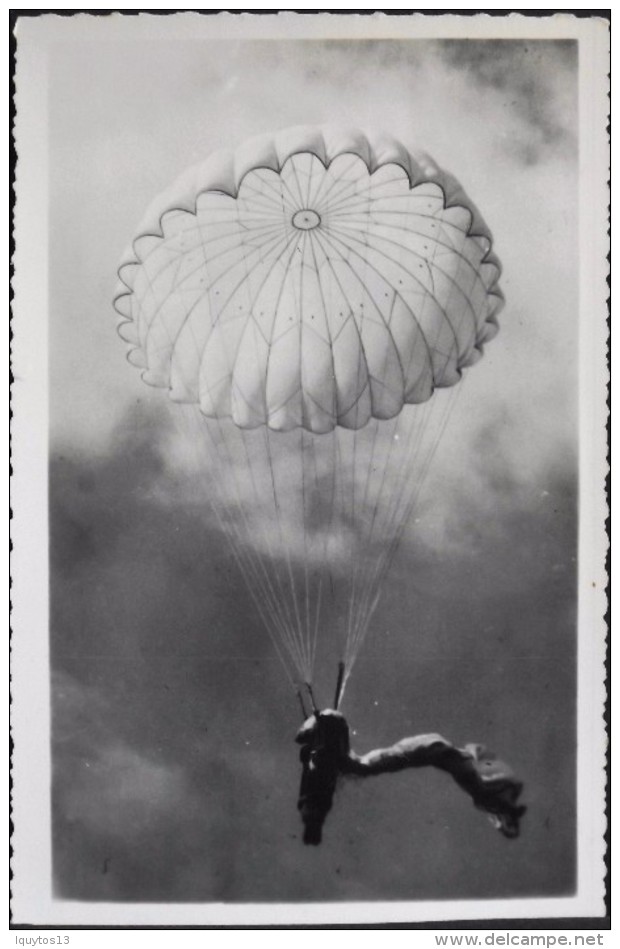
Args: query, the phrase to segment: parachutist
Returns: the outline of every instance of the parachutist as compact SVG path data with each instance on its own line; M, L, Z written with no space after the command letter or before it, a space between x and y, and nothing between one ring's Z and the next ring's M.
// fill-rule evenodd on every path
M339 777L347 775L361 777L425 766L432 766L451 774L456 783L471 797L475 806L486 813L495 827L507 838L516 838L519 834L519 822L527 808L518 802L523 786L509 766L480 744L471 744L459 749L437 734L427 734L403 739L390 747L359 755L350 749L349 727L343 715L332 709L325 709L312 714L300 728L295 739L301 746L302 774L298 806L304 826L304 843L317 845L321 842L323 824L331 808Z
M348 726L343 716L335 710L326 709L316 712L307 719L297 733L296 740L301 745L300 758L302 765L302 775L298 802L298 806L304 826L304 844L318 845L322 838L322 828L327 815L331 809L335 790L342 767L350 752Z
M361 756L350 750L348 723L338 711L354 657L363 643L401 537L401 516L413 512L422 481L449 416L440 411L436 428L405 423L397 435L383 422L424 403L435 406L434 390L455 386L498 331L497 317L504 302L491 232L457 181L424 154L410 152L397 140L356 130L302 126L245 143L240 152L221 152L184 175L152 204L119 269L120 284L115 303L129 362L142 370L143 379L180 404L192 450L203 453L207 496L289 678L300 683L297 693L305 723L298 734L303 770L299 802L306 844L319 844L340 775L364 776L430 764L448 772L507 836L516 836L523 808L516 804L522 786L507 768L475 744L459 750L437 735L422 735ZM341 564L341 546L327 541L350 516L358 539L348 554L349 621L339 669L333 708L320 711L308 682L320 622L324 621L323 563L315 594L309 581L315 524L329 522L323 552L333 594L333 558ZM305 625L300 619L289 538L303 538ZM339 437L344 430L368 435L372 425L371 455ZM370 482L381 454L386 459L370 517ZM382 288L385 319L376 320L366 311L375 309ZM286 557L290 581L282 583L275 564ZM248 470L247 490L237 480L238 458ZM384 252L386 226L390 231L395 257ZM367 484L356 514L356 483ZM292 625L287 603L295 604L297 628ZM323 476L333 483L332 492L321 490ZM360 211L361 191L368 197L368 210ZM381 522L384 545L374 543ZM309 181L305 200L298 182ZM297 180L297 197L286 182ZM299 232L291 253L291 230ZM283 217L283 188L289 193ZM447 352L441 341L455 339ZM424 331L417 315L424 308Z

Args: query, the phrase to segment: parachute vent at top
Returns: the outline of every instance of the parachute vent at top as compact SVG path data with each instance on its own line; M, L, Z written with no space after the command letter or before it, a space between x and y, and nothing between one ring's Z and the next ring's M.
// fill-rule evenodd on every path
M463 369L477 361L484 345L497 331L496 316L504 301L497 285L501 266L491 250L491 233L459 184L424 155L409 153L398 141L347 130L296 128L248 142L234 153L220 153L188 172L151 207L120 269L121 286L114 305L124 319L118 331L131 346L129 360L142 369L145 383L169 389L172 400L197 404L206 417L231 417L239 428L266 426L277 431L302 427L314 433L330 432L337 426L357 430L373 419L396 417L405 404L426 402L436 388L456 384Z

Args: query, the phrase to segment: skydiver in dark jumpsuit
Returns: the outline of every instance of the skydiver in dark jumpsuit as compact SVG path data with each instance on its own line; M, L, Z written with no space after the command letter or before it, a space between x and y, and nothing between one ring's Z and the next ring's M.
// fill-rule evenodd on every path
M307 719L297 734L296 741L301 744L300 757L302 764L302 775L298 802L298 806L304 825L304 843L317 845L321 842L323 823L332 806L333 798L339 776L342 770L342 764L349 754L349 730L346 721L342 715L334 710L326 709L321 712L317 712Z
M403 739L389 748L375 750L361 756L350 749L349 730L346 720L337 710L326 709L310 715L297 733L296 740L301 746L302 774L298 806L304 826L304 844L318 845L321 841L323 824L331 808L338 780L342 774L362 777L401 770L412 767L433 766L450 773L458 785L470 795L476 808L486 812L496 828L508 839L519 836L519 821L527 809L517 802L523 786L510 767L481 745L469 744L460 750L435 733Z

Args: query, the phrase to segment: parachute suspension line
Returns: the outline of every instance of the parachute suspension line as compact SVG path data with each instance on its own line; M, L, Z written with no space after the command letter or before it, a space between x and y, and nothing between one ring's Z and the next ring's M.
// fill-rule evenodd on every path
M216 508L216 515L223 522L226 534L234 546L236 540L241 571L247 585L250 590L261 604L261 615L270 632L273 626L279 632L295 665L295 651L292 643L287 640L286 629L279 615L277 600L259 572L260 560L252 557L252 549L248 542L249 528L246 521L246 537L232 520L233 530L226 529L226 522L219 516L219 512ZM225 483L224 470L219 448L211 432L210 425L207 421L204 427L208 433L218 459L220 468L220 482ZM240 506L239 490L236 475L234 481L237 492L237 510ZM223 508L227 506L225 497L220 494L224 503ZM230 461L226 470L230 471L231 466ZM228 445L225 435L223 444ZM227 447L227 453L230 459L230 455Z
M304 590L305 594L304 611L305 625L304 648L308 681L312 681L312 672L311 659L310 610L309 569L308 563L307 524L307 505L305 473L305 430L302 424L300 428L300 451L302 498L302 523L304 550Z
M350 522L351 528L354 532L357 523L355 507L356 497L356 461L357 439L357 428L353 433L353 449L351 455L350 477L351 509ZM354 580L352 574L349 577L349 594L348 609L347 632L347 643L350 635L351 621L353 606L355 595ZM355 549L358 545L354 541L353 561L355 561L358 555ZM359 362L358 364L358 374L359 372Z
M318 580L317 591L315 601L315 608L314 625L312 633L311 648L311 668L313 671L315 665L318 636L319 624L322 602L322 590L325 565L328 558L327 553L327 543L328 533L323 525L323 550L318 571ZM315 444L313 438L310 441L313 463L315 499L321 497L321 490L319 478ZM333 506L333 495L330 504Z
M424 461L421 475L414 494L408 502L405 509L404 520L402 521L400 533L402 535L409 512L416 507L428 473L432 465L435 455L440 444L462 390L462 382L461 385L452 387L446 398L446 405L443 410L443 415L440 419L435 436L434 441L428 454ZM395 542L398 543L400 535Z
M312 709L314 714L318 715L320 711L315 700L313 692L312 685L310 682L306 682L305 685L310 698Z
M245 466L249 476L254 498L254 503L260 512L261 493L257 486L250 451L249 453L245 430L238 429L238 436L243 446L245 458ZM274 565L274 576L279 576L275 567L275 559L268 528L263 518L259 518L262 530L262 539L269 554L269 559ZM272 585L270 576L267 567L261 557L257 558L263 569L264 574L270 590L276 602L280 605ZM252 535L250 530L248 530L248 540Z
M269 611L265 612L266 606L250 577L247 561L244 563L243 547L240 540L225 522L220 512L219 505L215 504L209 492L208 503L215 516L222 533L226 536L233 556L244 579L252 600L262 621L265 626L274 646L278 658L293 689L295 685L293 677L277 639L273 633L269 619ZM191 444L198 464L201 464L198 455L198 444L204 449L204 441L195 438L196 433L195 428L190 423L190 418L188 410L192 410L191 422L198 422L203 429L208 429L208 421L203 418L196 418L197 406L183 404L179 407L182 411L174 414L174 418L178 420L182 419L185 430L185 444Z
M280 548L284 550L285 546L282 534L282 526L275 482L275 476L272 459L270 445L270 430L267 426L263 426L263 434L265 455L268 460L271 490L273 503L274 519L277 525L280 539ZM290 586L287 592L280 575L280 572L274 562L274 570L280 593L280 601L285 612L284 623L285 629L294 630L294 621L291 615L288 599L290 595Z
M300 706L302 714L302 721L306 721L308 715L303 698L303 695L300 687L298 685L295 689Z
M375 484L374 498L371 498L371 508L369 514L370 523L366 532L365 543L368 553L364 561L361 576L359 583L360 595L357 603L353 626L353 636L350 653L354 653L360 626L364 616L365 596L373 561L372 549L375 542L375 531L381 520L381 511L387 500L384 490L387 474L392 462L392 457L397 438L397 432L401 419L400 413L394 423L390 427L388 452L384 452L382 469L377 472L378 477ZM373 468L376 445L380 426L388 426L387 422L376 421L369 470ZM372 470L367 481L370 485Z
M336 597L334 575L332 564L333 559L329 552L329 545L333 536L336 512L339 508L336 502L339 489L338 467L340 455L339 434L337 426L328 435L331 442L331 487L329 521L325 532L324 547L324 556L327 566L327 573L329 580L329 593L332 610L332 617L335 613ZM321 585L319 592L320 594L325 570L321 574Z
M283 583L277 563L277 558L269 541L268 548L274 576L278 589L279 595L274 593L275 598L280 608L281 622L286 635L292 636L294 629L294 624L291 615L286 588ZM269 434L268 426L263 426L264 453L269 459L270 482L274 496L273 518L281 534L281 527L279 513L275 497L275 491L274 474L271 463L271 457L268 446ZM259 510L260 515L264 513ZM269 518L271 522L271 511ZM283 542L280 547L283 548Z
M440 422L439 429L435 437L435 441L430 451L415 495L412 500L414 506L417 502L420 494L427 474L431 466L437 450L442 441L443 435L447 427L457 402L463 390L463 381L457 386L453 386L447 396L443 417Z
M272 555L273 570L279 593L275 600L281 606L283 635L284 638L294 637L295 622L291 615L291 608L288 601L291 594L290 587L287 591L280 575L280 571L277 565L277 558ZM273 504L273 518L278 527L280 538L280 549L284 550L284 544L282 536L282 527L275 483L275 474L273 468L269 438L269 429L266 425L262 426L263 432L264 454L268 460L270 481ZM301 656L298 655L298 670L303 673L301 666Z
M333 708L337 711L339 707L342 695L345 671L345 663L341 660L338 665L338 674L334 699Z
M267 433L266 442L268 459L276 516L281 544L285 552L286 561L291 593L291 597L295 618L295 625L300 644L303 640L301 622L299 612L296 587L292 565L291 553L288 538L285 539L282 530L282 518L280 505L278 501L270 439ZM299 669L303 676L308 674L303 659L303 654L299 651Z
M364 606L359 618L354 640L352 645L350 663L350 671L352 671L356 659L367 634L373 616L380 601L381 595L381 584L384 576L382 576L372 599L368 598L368 604Z
M410 425L408 433L404 433L402 451L398 465L395 470L395 488L386 505L380 535L382 546L391 539L393 526L397 521L401 500L406 497L413 481L411 474L416 471L416 482L421 483L422 477L420 473L419 462L420 456L423 460L426 443L426 436L431 420L435 414L435 404L431 398L421 408L415 407L409 416ZM401 432L396 432L394 440L400 441ZM399 417L399 423L407 414L404 410Z
M414 493L407 503L392 541L385 555L385 562L379 566L383 576L388 571L393 561L410 516L418 503L425 479L431 466L435 455L449 421L452 415L459 396L460 389L456 387L449 392L445 405L443 416L438 425L433 445L424 461L422 472Z
M390 537L390 532L398 511L401 499L407 492L412 480L408 475L411 471L416 471L418 458L423 452L426 433L435 407L430 399L420 410L414 409L408 435L405 439L398 466L395 471L395 487L389 498L385 507L380 536L383 545ZM395 436L392 440L390 448L400 439L400 433L395 431ZM399 418L399 424L405 416L404 409Z
M345 658L348 654L351 638L354 633L354 624L358 595L358 580L360 572L360 565L368 554L367 537L364 531L364 536L355 539L352 555L352 566L349 577L350 590L345 648ZM354 530L365 516L364 501L359 502L359 494L356 483L356 475L358 463L356 458L357 452L357 442L358 438L356 429L353 436L354 447L351 471L353 506L351 521ZM354 510L356 499L358 500L358 511Z
M395 473L395 486L385 510L379 539L381 550L366 579L364 597L360 609L359 619L360 623L359 634L354 647L355 657L363 641L370 618L369 613L369 606L372 602L374 610L378 602L377 592L386 573L382 567L386 552L392 541L402 498L406 495L410 485L410 480L407 476L408 472L417 468L417 458L423 451L426 433L435 405L429 400L418 413L413 414L412 422L400 462ZM399 422L405 415L404 410L399 417ZM416 428L416 418L420 419ZM391 447L396 439L392 439Z
M303 675L303 656L299 637L295 631L295 624L291 617L290 608L288 602L288 598L287 593L282 583L279 570L273 556L273 570L280 593L279 599L274 593L276 601L280 608L281 616L280 635L282 635L285 641L291 642L293 651L296 657L295 661L295 665L299 672ZM275 519L278 525L278 529L281 530L280 518L277 512Z
M338 708L342 705L347 684L350 677L353 665L351 661L348 660L343 663L344 671L340 688L339 697Z
M376 597L383 579L389 570L392 564L409 519L418 502L425 478L432 464L433 459L453 411L459 395L459 387L453 387L447 397L447 404L443 411L443 416L437 427L438 429L431 448L423 463L423 468L414 493L406 505L399 520L395 522L399 524L389 545L383 552L376 566L372 580L369 584L368 599L374 594ZM364 640L372 613L372 609L368 616L356 648L354 661Z
M245 433L241 430L239 430L240 437L244 448L247 468L254 493L254 501L260 513L260 506L261 494L257 487L250 453L248 451ZM262 532L262 536L269 554L268 561L272 563L274 576L279 579L274 553L268 531L268 525L264 524L264 519L260 516L259 519L263 523ZM267 566L262 558L258 557L258 560L263 570L269 589L272 598L276 605L276 610L280 615L282 612L282 606L273 587ZM282 625L286 630L286 622L283 618ZM248 534L248 542L251 542L251 533Z
M372 568L372 547L374 542L375 528L380 521L380 514L385 498L384 489L387 473L390 468L391 460L394 448L396 431L400 423L401 413L397 417L391 427L388 451L384 453L383 464L379 483L376 489L370 515L370 526L366 531L364 539L364 546L367 552L366 558L363 564L359 586L359 597L357 602L347 654L352 666L352 659L355 654L358 636L367 608L366 600L369 578ZM376 420L373 442L373 451L369 467L371 467L374 459L374 444L376 440L380 425L388 425L389 423Z
M366 572L363 592L356 619L356 633L351 649L351 667L355 661L364 639L372 617L380 598L381 586L385 571L381 570L381 563L390 540L394 522L392 513L398 509L398 497L409 488L407 477L407 461L417 452L418 440L415 436L416 430L414 425L414 434L411 439L411 443L414 447L413 453L405 450L398 466L394 472L394 484L388 495L387 502L381 516L377 516L373 524L373 540L380 552ZM381 506L382 491L386 473L389 468L387 463L382 474L382 486L376 498L378 512ZM390 441L390 450L395 442L395 435L399 433L395 430ZM426 421L428 411L422 412ZM377 529L375 539L375 524ZM429 409L427 404L424 409Z
M400 413L392 427L392 437L390 441L389 449L384 458L381 480L376 492L370 516L370 527L365 533L363 546L365 550L358 553L355 568L354 585L357 581L360 561L365 555L361 569L361 576L359 580L360 598L355 604L355 613L351 613L347 641L347 656L351 653L353 648L360 617L360 599L362 604L364 600L363 594L366 587L366 575L370 558L376 519L379 512L386 475L389 468L394 442L394 435L400 419ZM367 471L367 476L362 513L363 517L368 486L370 482L376 442L379 427L382 423L378 420L374 420L373 442L370 460Z
M309 445L305 445L304 456L312 456L308 464L308 475L309 491L304 487L304 521L306 534L310 537L311 544L310 551L310 559L307 565L310 576L308 587L308 626L307 630L309 665L312 678L314 671L316 630L318 626L318 611L320 607L315 594L313 592L316 585L317 570L315 560L316 556L314 539L315 533L311 521L311 517L316 501L318 493L318 486L315 451L312 438L309 438ZM308 441L308 437L304 434L304 441ZM304 473L307 465L304 461Z
M346 523L347 511L347 496L345 490L345 463L343 459L342 442L345 436L350 433L337 426L333 432L335 449L334 456L335 485L336 491L335 495L339 498L338 503L334 507L339 512L344 523L342 525L345 531L345 551L348 555L348 543L351 531L351 525ZM342 648L346 651L346 639Z

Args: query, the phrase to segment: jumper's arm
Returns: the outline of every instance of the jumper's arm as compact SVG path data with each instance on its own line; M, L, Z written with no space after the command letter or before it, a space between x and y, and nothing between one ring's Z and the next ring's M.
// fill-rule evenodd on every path
M462 749L455 747L438 734L427 734L404 739L388 748L378 749L361 756L350 750L340 761L340 773L356 775L361 777L425 766L432 766L448 772L463 790L471 796L476 807L487 812L495 827L506 837L513 838L519 835L519 820L527 808L517 803L523 785L515 776L512 769L482 745L468 744Z

